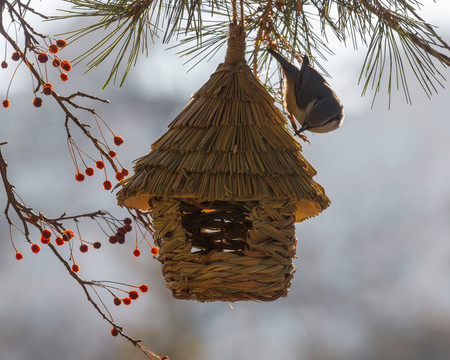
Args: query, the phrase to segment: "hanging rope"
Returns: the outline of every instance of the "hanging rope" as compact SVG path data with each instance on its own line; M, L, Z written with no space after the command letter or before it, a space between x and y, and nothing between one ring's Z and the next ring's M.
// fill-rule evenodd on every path
M235 64L243 62L246 63L245 56L245 36L244 19L243 4L243 0L240 0L241 12L240 24L238 24L237 0L232 0L232 8L233 12L232 17L232 22L230 26L228 41L228 46L226 55L225 59L225 63L230 64Z

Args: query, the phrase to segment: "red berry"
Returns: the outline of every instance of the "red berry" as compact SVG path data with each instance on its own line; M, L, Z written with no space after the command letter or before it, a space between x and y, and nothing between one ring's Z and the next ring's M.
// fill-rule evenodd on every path
M61 68L65 70L66 71L71 71L72 67L69 61L67 60L62 60L61 63Z
M79 272L80 268L79 265L75 264L72 266L72 271L76 273Z
M41 236L40 241L41 239L41 243L45 244L49 244L50 243L50 239L48 238L44 238L46 237Z
M117 229L117 234L125 235L127 231L126 230L124 227L120 227L118 228Z
M67 45L66 40L62 39L60 39L56 41L56 45L60 48L64 48Z
M17 252L15 256L16 259L19 260L23 259L23 254L21 252Z
M158 255L159 251L160 250L156 247L152 247L151 250L152 255L154 256Z
M118 236L116 235L112 235L111 237L110 235L109 241L112 245L113 244L117 243L118 239Z
M127 217L128 218L126 218L122 221L124 221L124 224L129 225L132 223L132 219Z
M54 60L53 58L52 65L55 67L59 67L61 63L59 59L55 58Z
M123 244L125 241L125 235L121 233L119 233L115 235L118 237L117 243L118 242L119 244Z
M2 105L4 108L8 108L10 105L10 101L8 99L4 99L6 100L3 100Z
M143 284L139 286L140 291L144 293L148 292L149 288L148 285L144 284Z
M94 169L92 167L88 167L87 169L86 167L85 174L88 176L93 176L94 174Z
M56 54L59 50L58 46L56 44L52 44L48 47L48 51L52 54Z
M127 225L123 225L125 226L123 227L126 232L131 232L132 228L133 227L129 224L125 224Z
M138 249L136 249L133 251L133 255L136 257L139 257L141 253L142 252Z
M124 178L123 174L121 173L123 172L117 172L115 177L117 177L115 178L119 181L122 181Z
M44 229L41 234L43 238L44 237L46 239L50 239L51 235L51 231L48 229Z
M130 297L126 297L122 299L122 301L125 305L129 305L131 304L131 300Z
M38 244L34 243L33 245L32 243L31 250L34 253L39 253L40 249L40 246Z
M110 190L112 187L112 183L108 180L106 180L103 184L103 188L106 190Z
M128 169L124 168L123 170L122 168L122 175L125 177L129 175L129 173Z
M43 86L43 93L46 95L51 95L53 92L53 88L52 84L48 83L45 83Z
M83 243L80 247L80 252L84 253L88 251L88 245L84 244Z
M74 234L72 230L68 229L67 229L63 232L63 236L62 237L64 241L68 241L72 239L74 236Z
M112 158L116 157L116 155L117 155L115 151L111 150L110 152L109 150L109 156Z
M64 239L62 237L58 237L55 239L55 243L59 246L62 246L64 243Z
M15 51L17 52L13 52L11 57L13 61L18 61L22 56L22 55L20 51Z
M34 103L32 104L36 107L41 107L43 102L42 100L43 99L39 97L35 97L32 102Z
M83 174L82 173L78 173L75 175L75 179L80 182L82 182L84 179L85 178Z
M115 145L120 146L123 142L123 138L119 136L114 136L114 141Z
M112 328L110 331L111 335L115 337L118 336L119 333L117 329L116 328Z
M139 296L139 293L137 291L133 290L129 292L129 296L132 300L136 300Z
M1 67L5 69L8 67L8 63L6 61L2 61L1 63Z
M68 73L61 73L60 75L60 79L63 81L67 81L69 78L67 74Z
M93 245L94 248L97 249L101 248L101 243L99 242L95 242Z
M116 297L114 299L114 303L117 307L118 306L122 303L122 300L120 298Z
M38 55L38 61L42 63L46 63L48 60L48 55L46 53L42 52L41 51Z
M103 169L104 167L105 166L103 161L102 160L98 160L97 162L96 160L96 167L99 169Z

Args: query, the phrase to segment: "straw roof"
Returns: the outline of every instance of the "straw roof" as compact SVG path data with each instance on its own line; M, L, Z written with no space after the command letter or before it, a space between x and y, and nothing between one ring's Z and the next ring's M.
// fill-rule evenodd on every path
M227 56L225 63L219 65L208 81L192 96L191 100L169 126L169 130L152 145L150 153L136 160L134 169L135 173L117 194L119 205L134 208L151 209L151 198L190 198L202 201L224 200L240 201L296 199L297 203L296 221L316 215L328 206L330 202L322 187L311 178L317 173L301 153L301 146L287 130L286 119L274 104L274 100L244 61L234 61Z

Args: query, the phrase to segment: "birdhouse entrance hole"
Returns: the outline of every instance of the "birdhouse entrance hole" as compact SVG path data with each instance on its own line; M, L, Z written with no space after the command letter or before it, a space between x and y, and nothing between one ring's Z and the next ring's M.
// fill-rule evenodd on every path
M246 219L247 214L242 204L216 201L211 203L201 204L182 202L180 204L180 208L182 212L182 225L186 232L188 239L192 244L192 251L208 252L213 250L218 251L229 251L242 252L247 246L246 239L248 231L251 227L251 222Z

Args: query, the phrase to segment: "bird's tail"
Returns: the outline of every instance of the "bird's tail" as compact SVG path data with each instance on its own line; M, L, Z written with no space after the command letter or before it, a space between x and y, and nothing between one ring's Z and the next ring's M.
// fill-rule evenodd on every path
M298 68L291 63L279 53L276 51L270 48L266 49L280 64L284 71L287 75L292 74L295 79L298 72Z

